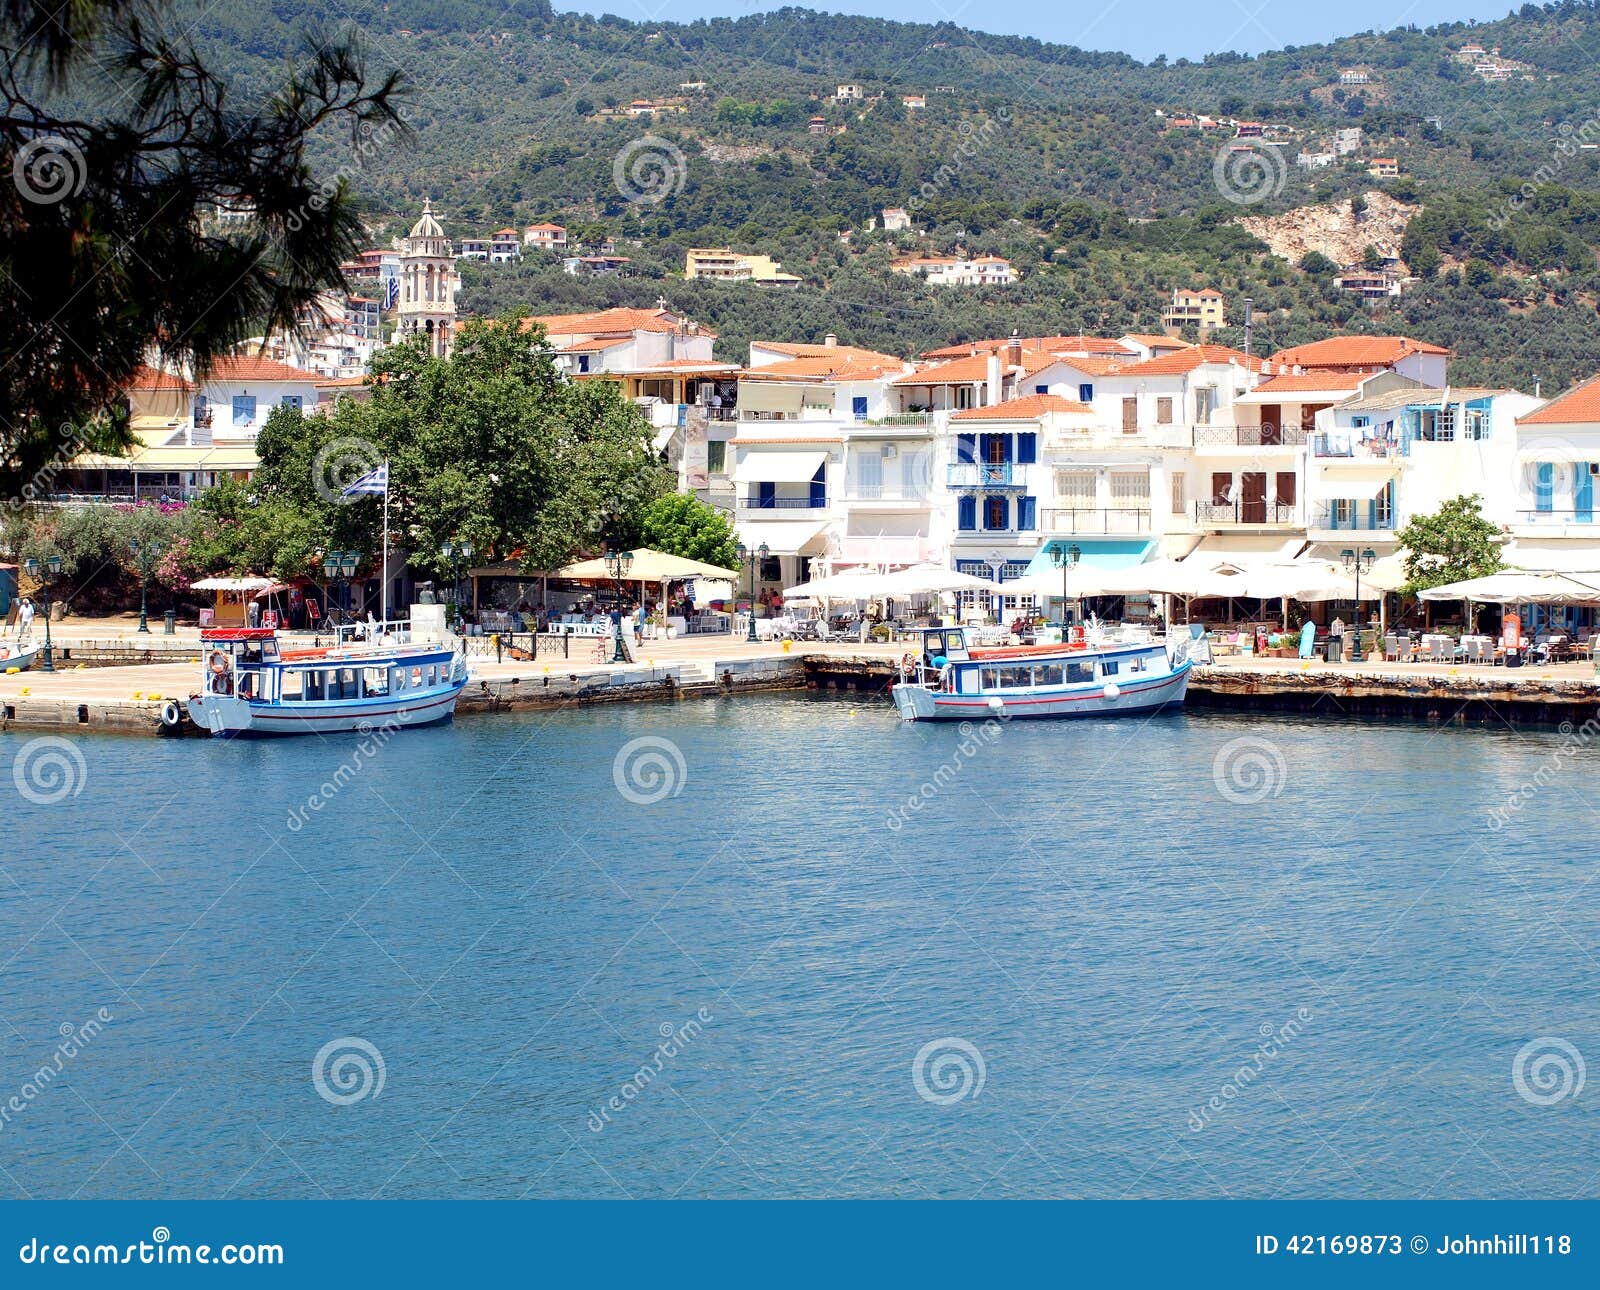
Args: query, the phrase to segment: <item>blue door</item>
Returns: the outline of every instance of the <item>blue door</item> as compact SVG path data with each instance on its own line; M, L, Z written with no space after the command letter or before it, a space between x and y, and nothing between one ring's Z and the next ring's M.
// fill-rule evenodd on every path
M819 466L810 484L809 501L810 507L814 509L825 508L827 504L826 497L825 471L826 464Z
M757 485L758 492L757 503L758 508L765 509L771 509L775 507L775 484L771 482L762 482Z
M1574 482L1574 505L1575 519L1581 522L1591 522L1593 518L1593 476L1591 463L1579 462L1574 464L1575 477Z
M1535 489L1535 510L1541 513L1550 513L1553 508L1553 463L1541 462L1536 464Z

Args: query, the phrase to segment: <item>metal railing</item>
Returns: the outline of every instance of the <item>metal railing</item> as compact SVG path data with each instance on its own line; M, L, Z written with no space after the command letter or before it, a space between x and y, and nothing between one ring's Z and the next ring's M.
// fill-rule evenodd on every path
M1398 442L1393 443L1378 438L1359 443L1350 435L1317 434L1311 438L1313 455L1319 458L1359 460L1398 458L1405 455L1404 445Z
M1057 507L1044 509L1041 526L1046 532L1065 534L1146 534L1151 529L1151 511L1147 508L1092 508Z
M1296 504L1258 501L1241 501L1234 502L1215 502L1195 501L1195 522L1206 524L1273 525L1296 523Z
M1235 446L1260 448L1267 447L1294 447L1304 445L1308 439L1308 431L1298 426L1269 427L1260 425L1196 425L1193 429L1193 443L1195 447Z
M1570 510L1544 509L1522 510L1517 513L1519 521L1523 523L1536 524L1541 522L1590 524L1595 522L1596 509L1591 507L1583 510L1575 509Z
M1317 509L1312 527L1334 531L1387 531L1395 529L1395 521L1392 509L1374 509L1371 503L1358 500L1341 514L1333 504L1324 504Z
M740 509L752 511L765 510L821 510L829 507L826 495L818 497L774 497L766 498L752 497L740 498L738 504Z
M949 487L998 487L1020 485L1020 480L1014 478L1014 467L1012 463L949 462L947 466L946 481Z

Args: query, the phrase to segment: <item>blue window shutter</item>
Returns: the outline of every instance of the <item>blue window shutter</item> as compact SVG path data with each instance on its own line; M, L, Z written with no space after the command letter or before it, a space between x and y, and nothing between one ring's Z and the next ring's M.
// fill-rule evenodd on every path
M968 433L957 435L957 461L964 463L972 463L977 460L976 451L976 435Z
M1574 484L1574 507L1576 518L1585 521L1591 521L1593 517L1593 479L1589 462L1579 462L1574 464L1575 477Z
M1083 383L1078 386L1078 402L1088 403L1092 402L1094 389L1092 383Z
M1036 528L1036 499L1031 496L1023 496L1018 499L1017 529L1030 531Z
M1017 455L1016 459L1018 464L1034 464L1037 460L1037 437L1036 432L1022 432L1017 437Z
M1034 393L1041 395L1045 395L1049 393L1048 385L1041 385L1043 384L1034 386Z
M821 508L827 506L825 476L826 464L818 468L810 484L810 491L809 500L811 508Z
M1013 436L1008 434L999 436L1001 447L1001 458L1004 463L1011 463L1014 458L1014 449Z
M1553 464L1548 462L1536 463L1535 499L1537 511L1547 513L1553 509Z
M958 501L958 528L963 531L973 531L977 529L976 516L976 498L970 495L960 497Z
M762 482L757 484L758 490L758 507L769 509L775 507L775 484L771 482Z

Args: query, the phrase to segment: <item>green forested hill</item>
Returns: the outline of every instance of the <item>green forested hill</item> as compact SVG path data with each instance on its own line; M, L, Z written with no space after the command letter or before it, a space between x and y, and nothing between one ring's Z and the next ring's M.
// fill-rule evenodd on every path
M1249 58L1223 52L1199 62L1155 63L959 28L790 11L673 25L554 13L544 1L359 0L346 11L366 32L372 61L408 72L415 139L352 165L331 138L321 162L348 177L369 203L375 239L393 234L429 194L455 236L547 218L616 235L641 272L629 282L576 282L539 266L469 272L466 304L477 309L670 298L721 328L727 353L750 332L840 336L894 350L1001 330L1152 329L1165 292L1202 281L1256 299L1262 339L1285 344L1331 327L1403 327L1476 356L1459 369L1472 379L1559 382L1594 370L1600 355L1595 252L1600 230L1600 136L1600 18L1591 4L1529 5L1499 22L1374 33ZM1425 206L1406 241L1405 257L1426 280L1381 315L1336 292L1325 278L1272 258L1230 220L1345 197L1369 188L1363 158L1397 156L1404 175L1386 187ZM190 0L174 17L247 93L261 90L322 10L304 0ZM914 206L928 247L1006 253L1027 275L1008 293L935 292L887 274L884 239L861 232L882 206ZM1257 204L1232 204L1215 167L1233 132L1172 129L1159 113L1201 113L1286 126L1286 164L1254 176ZM672 276L688 245L725 244L774 254L810 284L790 298L686 283ZM618 155L647 134L684 159L665 201L630 202L613 175ZM1506 82L1487 86L1449 54L1470 41L1528 65ZM1366 133L1357 155L1315 173L1293 165L1296 152L1327 150L1334 130L1356 124ZM684 111L652 119L609 115L635 99L681 99ZM859 83L875 101L840 105L830 97L839 83ZM1342 68L1365 69L1367 85L1340 86ZM903 109L902 93L925 94L926 109ZM813 114L827 122L820 137L806 128Z

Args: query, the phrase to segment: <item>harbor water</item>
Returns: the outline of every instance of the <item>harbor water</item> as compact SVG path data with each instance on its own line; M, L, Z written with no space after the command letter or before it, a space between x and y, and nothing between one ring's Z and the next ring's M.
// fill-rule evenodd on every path
M8 834L0 864L0 1196L19 1197L1589 1197L1599 1192L1600 1104L1583 1063L1600 1055L1600 925L1593 732L1179 713L1118 721L901 725L885 701L792 694L470 718L436 730L256 742L0 736Z

